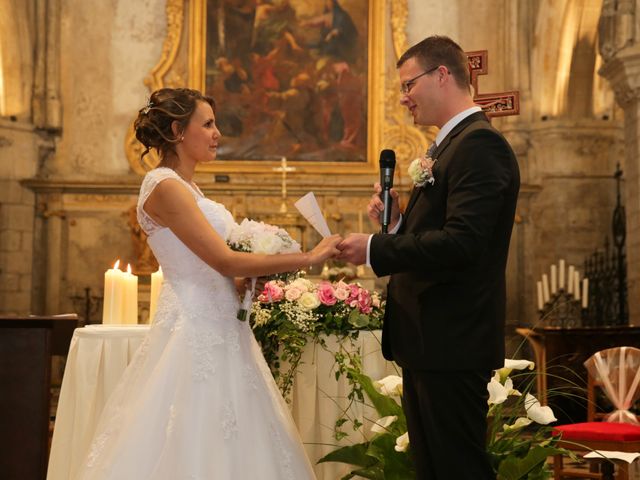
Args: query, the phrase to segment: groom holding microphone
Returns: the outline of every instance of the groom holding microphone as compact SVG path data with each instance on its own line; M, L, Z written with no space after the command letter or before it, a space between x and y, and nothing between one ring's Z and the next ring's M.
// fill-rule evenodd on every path
M416 165L412 176L417 180L404 214L399 211L397 191L391 189L395 156L391 150L383 150L380 160L382 186L377 184L368 208L368 217L381 224L382 234L351 234L339 244L340 259L357 264L369 264L378 276L390 275L382 342L384 357L395 362L403 368L403 406L407 417L411 451L419 480L482 480L495 478L485 450L487 403L487 386L492 370L504 366L505 270L520 181L516 158L507 141L489 122L471 96L467 58L463 50L448 37L432 36L409 48L398 61L403 105L410 111L417 125L436 125L440 130L424 159Z

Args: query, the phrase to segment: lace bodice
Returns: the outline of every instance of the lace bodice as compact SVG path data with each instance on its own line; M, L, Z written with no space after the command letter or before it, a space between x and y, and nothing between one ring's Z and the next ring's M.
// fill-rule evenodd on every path
M193 194L198 206L209 223L222 238L226 240L232 227L235 223L232 216L223 205L206 198L196 186L185 182L174 170L167 168L157 168L147 173L141 187L137 208L137 218L142 228L148 236L148 242L163 271L165 282L169 283L174 290L180 290L185 294L180 297L196 295L202 295L210 298L217 297L222 300L221 295L236 297L232 281L218 273L193 253L169 228L161 226L144 211L144 204L155 187L161 182L168 179L173 179L179 181Z

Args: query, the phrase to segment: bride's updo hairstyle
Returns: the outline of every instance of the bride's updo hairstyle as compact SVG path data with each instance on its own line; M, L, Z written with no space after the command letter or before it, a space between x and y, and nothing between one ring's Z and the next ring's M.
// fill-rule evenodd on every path
M134 123L135 134L137 139L144 145L145 149L140 158L144 157L153 147L158 151L162 165L175 160L175 145L182 141L182 135L199 102L207 102L215 112L215 103L212 97L202 95L199 91L186 88L162 88L152 93L147 104L139 110L137 118ZM178 135L174 134L171 126L174 121L179 124Z

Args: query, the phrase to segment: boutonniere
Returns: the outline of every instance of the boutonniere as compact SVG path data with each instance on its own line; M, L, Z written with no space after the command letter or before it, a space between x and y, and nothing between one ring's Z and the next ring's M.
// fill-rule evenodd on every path
M422 187L427 184L433 185L435 183L435 179L433 175L433 167L438 159L433 159L429 156L425 155L424 157L417 158L410 163L408 170L408 172L416 187Z

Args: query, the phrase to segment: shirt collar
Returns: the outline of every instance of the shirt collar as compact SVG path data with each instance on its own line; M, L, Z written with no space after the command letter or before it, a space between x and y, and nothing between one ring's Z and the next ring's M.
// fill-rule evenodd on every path
M435 141L436 145L439 145L442 141L451 131L458 124L463 120L474 113L482 111L481 107L477 106L473 106L457 114L444 124L436 136Z

